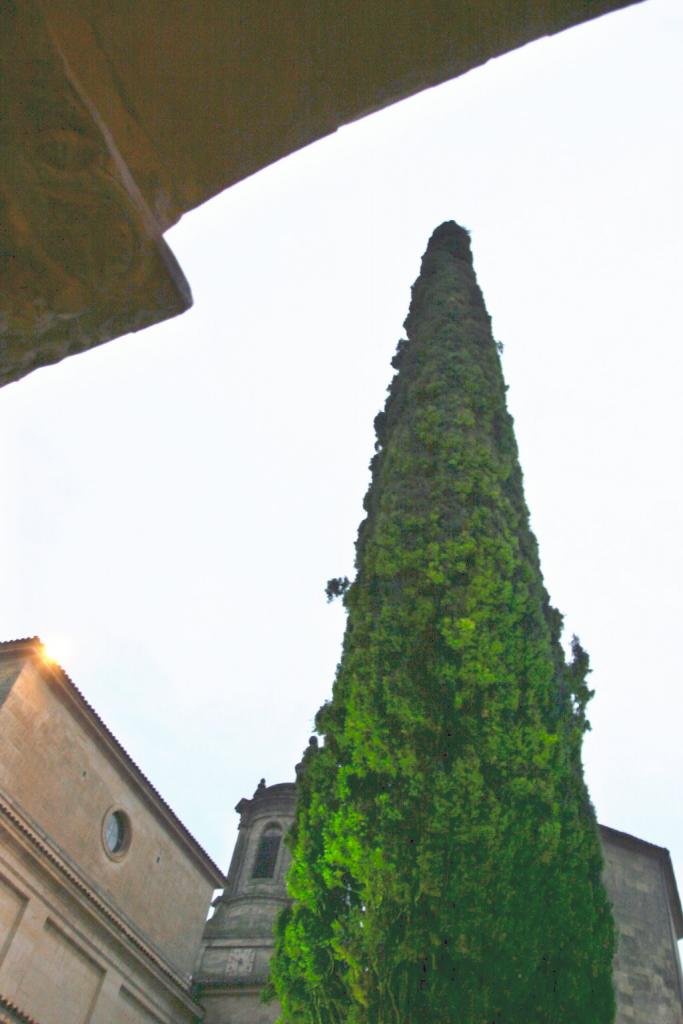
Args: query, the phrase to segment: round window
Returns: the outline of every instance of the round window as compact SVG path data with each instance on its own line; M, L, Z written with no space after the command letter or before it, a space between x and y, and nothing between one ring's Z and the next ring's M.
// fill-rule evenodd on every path
M122 855L128 847L130 835L130 827L128 819L124 812L115 809L106 815L103 828L103 839L106 851L111 856Z

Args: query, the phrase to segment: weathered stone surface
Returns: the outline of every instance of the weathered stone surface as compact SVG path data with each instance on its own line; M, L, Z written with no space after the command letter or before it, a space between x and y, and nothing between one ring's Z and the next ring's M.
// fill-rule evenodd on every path
M617 998L617 1024L683 1024L683 990L676 938L683 936L683 923L680 904L668 852L664 849L620 832L603 827L601 833L605 860L604 879L612 904L618 935L617 949L614 966L614 981Z
M123 751L115 748L110 735L60 668L42 662L37 643L3 644L0 653L0 679L14 675L14 682L0 709L0 799L13 807L20 818L48 838L105 903L121 914L138 935L160 952L179 977L188 978L193 968L213 888L222 881L222 874L185 830ZM130 824L130 839L119 854L109 854L104 840L104 826L112 808L124 813Z
M223 875L194 841L62 671L45 661L39 642L28 640L0 644L0 994L0 1022L37 1020L42 1024L191 1024L201 1018L201 1009L191 997L190 979L213 887L223 881ZM112 808L126 815L129 825L128 842L114 849L107 842L106 824Z
M259 846L266 832L278 832L283 837L293 823L296 791L294 782L266 787L262 781L251 800L241 800L236 809L240 815L239 833L224 892L214 902L215 912L207 924L194 980L196 996L206 1010L206 1024L221 1024L226 1020L238 1024L273 1024L280 1010L276 1003L265 1006L260 1002L260 993L266 981L274 945L273 930L276 916L288 902L285 880L290 861L289 851L281 842L270 877L255 877Z
M319 4L246 4L231 0L148 0L144 3L112 3L108 0L5 0L0 10L0 384L20 378L34 368L179 313L192 303L188 286L160 234L188 210L260 168L370 112L453 77L529 41L626 5L632 0L537 0L532 4L512 4L507 0L480 0L475 4L439 0Z
M24 1L14 12L4 4L0 12L0 68L3 83L0 92L0 384L18 379L30 370L184 311L191 303L189 288L153 217L98 112L87 102L62 55L52 41L38 7ZM31 53L31 59L16 59L21 53Z

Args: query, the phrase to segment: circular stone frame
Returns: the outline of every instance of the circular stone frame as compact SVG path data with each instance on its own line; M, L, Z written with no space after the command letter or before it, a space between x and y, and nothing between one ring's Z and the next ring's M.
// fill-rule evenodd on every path
M113 861L119 861L124 858L130 847L132 835L132 829L130 817L126 811L118 805L113 805L107 809L103 817L101 827L101 839L103 848L108 858ZM120 838L114 848L110 846L107 835L110 819L115 819L120 831Z

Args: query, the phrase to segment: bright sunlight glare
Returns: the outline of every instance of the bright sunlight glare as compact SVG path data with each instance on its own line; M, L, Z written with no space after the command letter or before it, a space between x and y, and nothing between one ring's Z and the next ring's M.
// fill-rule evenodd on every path
M62 636L51 636L41 641L41 655L44 661L49 664L55 664L61 666L68 663L69 658L71 654L71 647L66 638Z

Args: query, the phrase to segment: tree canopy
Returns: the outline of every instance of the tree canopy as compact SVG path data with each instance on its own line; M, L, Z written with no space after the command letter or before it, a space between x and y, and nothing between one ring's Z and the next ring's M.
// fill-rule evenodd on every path
M575 638L568 663L560 641L562 618L549 604L526 506L511 417L507 413L499 352L474 272L467 231L450 221L435 230L422 261L384 410L375 421L377 439L364 520L358 533L355 581L329 581L328 596L341 595L349 614L332 700L320 709L315 725L324 742L308 749L300 775L289 890L295 904L279 920L271 974L285 1023L311 1024L611 1024L615 1013L612 983L613 925L601 878L602 861L596 820L583 777L581 749L586 720L588 658Z

